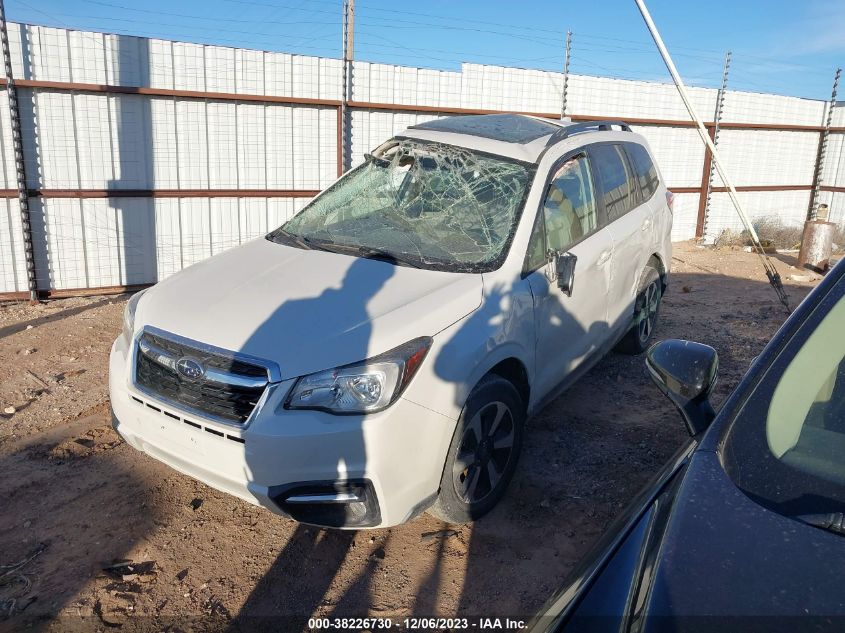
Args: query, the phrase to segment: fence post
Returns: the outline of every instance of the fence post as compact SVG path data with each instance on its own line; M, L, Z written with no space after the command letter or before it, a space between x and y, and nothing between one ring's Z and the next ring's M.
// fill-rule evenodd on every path
M340 172L346 171L351 165L350 149L351 145L351 117L349 112L348 103L351 99L352 75L353 69L352 64L354 53L354 0L344 0L343 6L342 79L342 90L340 112L340 145L338 149L340 156Z
M838 86L841 74L841 68L838 68L835 73L831 97L827 110L825 124L820 136L816 162L814 173L811 197L806 219L809 221L816 219L818 204L818 199L823 179L824 162L827 148L834 109L835 109Z
M18 196L24 244L24 248L28 287L31 304L38 301L37 275L33 244L31 218L21 134L20 117L17 95L17 90L14 82L7 29L4 2L0 0L0 38L5 66L6 86L9 104Z
M565 120L566 118L569 71L571 56L572 31L568 29L566 37L565 50L562 94L561 115L561 120Z
M698 216L696 230L696 238L702 238L706 235L711 199L712 187L715 171L710 150L706 148L704 171L707 175L706 187L703 186L700 195ZM714 126L708 131L714 146L717 145L727 86L728 75L731 59L731 52L727 50L723 68L722 82L718 92L714 115Z

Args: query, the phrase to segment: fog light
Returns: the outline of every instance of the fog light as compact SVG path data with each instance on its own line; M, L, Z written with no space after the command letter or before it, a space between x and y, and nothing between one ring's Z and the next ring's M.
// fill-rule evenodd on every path
M367 510L365 504L362 502L354 502L347 505L347 512L352 516L350 517L357 521L366 516Z
M350 528L373 527L381 522L380 510L372 483L368 480L352 480L336 482L313 482L270 487L269 496L283 513L298 521L325 527L343 527Z

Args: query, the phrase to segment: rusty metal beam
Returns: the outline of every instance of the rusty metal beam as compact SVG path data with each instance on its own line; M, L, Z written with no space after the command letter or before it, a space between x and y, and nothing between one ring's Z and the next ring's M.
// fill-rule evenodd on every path
M711 192L716 189L709 186L712 172L712 152L706 145L702 171L701 184L699 190L699 202L696 221L695 238L703 238L706 219L708 188ZM708 127L708 134L715 143L716 133L716 126Z
M344 171L344 150L343 146L344 140L344 124L343 126L344 113L342 108L337 108L337 128L336 132L337 136L337 143L336 156L337 166L336 168L338 177L342 175Z
M315 197L321 190L300 190L188 189L127 190L121 189L31 189L28 194L33 197L56 198L93 199L128 197L133 198L215 198L226 197L265 198L269 197L296 198ZM812 184L786 184L784 185L754 185L736 186L737 191L746 192L812 190ZM679 194L701 192L700 186L669 186L668 189ZM0 198L17 198L17 191L10 189L0 189ZM845 187L822 186L823 191L845 192ZM727 192L727 187L713 187L712 192Z
M250 101L255 102L334 107L340 107L340 100L282 96L278 95L263 95L239 93L231 93L185 90L100 84L35 80L16 80L15 85L22 88L34 88L46 90L83 92L94 93L128 94L228 101ZM4 79L1 85L5 85Z
M83 288L39 290L38 295L40 299L53 299L88 296L117 295L136 292L149 287L154 284L135 284L137 285L114 286L90 288ZM23 301L29 299L29 292L4 292L0 294L0 302L13 301Z
M321 190L261 189L30 189L27 194L32 197L55 198L79 198L84 199L115 198L218 198L222 197L251 198L264 198L271 197L290 198L315 197ZM17 190L7 189L0 189L0 198L8 198L17 197Z
M291 97L287 96L213 92L172 89L36 80L16 80L16 86L47 90L101 93L130 94L230 101L247 101L296 105L306 105L341 108L341 100L331 99ZM560 113L437 106L431 106L375 102L349 101L349 108L452 114L492 114L506 112L559 120ZM725 129L767 130L805 132L821 132L825 126L778 123L724 122L720 126ZM694 127L695 123L689 120L629 117L621 117L628 123L634 125L651 125L677 127ZM608 115L573 114L569 117L574 121L583 121L607 119ZM830 133L845 133L845 127L830 127ZM706 127L715 127L715 122L703 122ZM5 86L5 80L0 79L0 85Z

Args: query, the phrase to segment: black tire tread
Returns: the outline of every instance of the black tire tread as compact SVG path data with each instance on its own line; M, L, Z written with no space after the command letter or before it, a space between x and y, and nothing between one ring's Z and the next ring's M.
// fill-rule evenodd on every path
M428 513L447 523L454 524L468 523L480 518L494 507L504 494L515 470L521 448L526 406L523 402L515 386L508 380L495 374L487 374L471 392L460 417L450 444L441 479L438 497L432 506L428 509ZM515 425L514 456L503 474L499 490L473 507L460 500L454 492L451 477L451 465L463 435L464 423L483 405L490 401L492 396L510 406Z
M631 355L639 355L646 351L648 347L649 341L644 344L640 341L637 331L636 324L632 323L631 327L617 344L615 350L621 353ZM660 273L650 262L644 268L640 278L640 282L637 294L636 302L639 303L642 294L647 287L654 281L660 281ZM658 301L658 312L655 322L655 326L659 318L659 307L660 303ZM660 286L661 294L659 301L662 301L662 283ZM635 316L638 307L635 304Z

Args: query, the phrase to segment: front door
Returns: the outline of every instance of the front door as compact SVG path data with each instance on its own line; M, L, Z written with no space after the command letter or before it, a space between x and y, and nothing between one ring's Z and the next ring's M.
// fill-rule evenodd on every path
M650 202L641 203L639 192L630 171L622 144L601 144L590 147L590 156L598 178L603 198L603 203L613 244L612 284L608 294L608 320L612 328L620 330L628 327L632 320L637 289L645 265L651 253L653 230L652 223L653 213Z
M536 353L535 382L539 399L559 384L607 339L607 297L609 288L612 242L610 232L602 226L597 208L590 165L586 154L581 154L564 160L555 170L536 220L527 260L528 280L533 294L536 338ZM558 287L548 252L570 252L577 257L573 290L570 297Z

